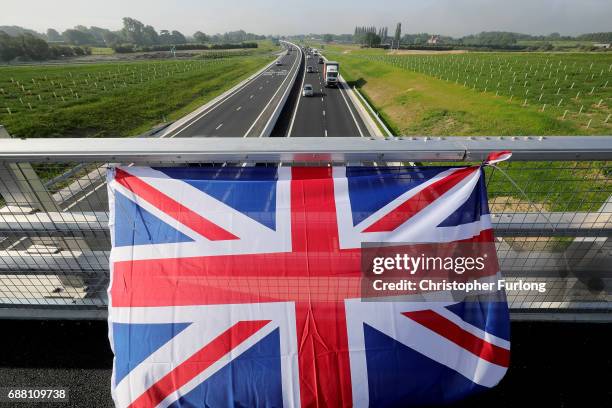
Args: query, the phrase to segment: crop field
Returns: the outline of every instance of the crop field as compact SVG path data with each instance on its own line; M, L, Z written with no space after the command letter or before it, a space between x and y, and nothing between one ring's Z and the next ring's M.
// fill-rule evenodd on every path
M365 91L388 118L398 132L409 134L528 134L544 135L555 134L609 134L612 130L612 54L602 53L475 53L428 55L391 55L383 51L335 48L328 55L341 62L341 73L359 87L362 82ZM450 129L440 129L430 125L440 119L440 111L450 115L456 126ZM382 89L386 84L390 90L377 99L376 88ZM470 121L466 116L475 118L476 125L461 127L461 123ZM398 104L403 106L403 112L399 112ZM433 101L433 97L438 97L438 104ZM415 90L411 94L405 90Z
M612 100L612 56L595 54L575 54L569 55L549 54L522 54L518 55L498 54L473 54L434 56L430 55L414 56L375 56L380 61L461 85L479 92L487 92L508 98L508 102L518 103L522 106L534 106L542 111L554 110L561 119L570 119L589 129L609 129L611 113L610 104Z
M269 55L244 56L227 53L220 59L216 53L214 58L141 62L123 62L45 66L0 67L0 121L14 137L82 137L127 136L141 133L155 124L179 117L216 96L240 81L273 59Z
M611 74L612 55L601 54L519 53L486 53L390 55L384 51L335 46L325 50L326 57L339 61L342 75L350 85L358 88L375 108L394 134L431 136L442 135L536 135L609 135L612 130L611 105ZM497 213L517 211L597 211L609 196L610 168L608 162L509 162L500 165L521 188L521 192L499 172L487 168L490 203Z

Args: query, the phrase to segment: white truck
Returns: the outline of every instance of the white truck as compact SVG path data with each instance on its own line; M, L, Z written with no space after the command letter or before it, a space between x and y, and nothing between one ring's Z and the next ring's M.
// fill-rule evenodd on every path
M333 86L338 86L339 63L334 61L324 61L323 71L324 81L326 87Z

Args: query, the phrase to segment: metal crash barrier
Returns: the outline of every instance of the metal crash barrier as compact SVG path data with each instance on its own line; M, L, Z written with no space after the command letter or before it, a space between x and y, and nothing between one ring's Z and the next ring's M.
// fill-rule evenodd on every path
M378 165L455 163L480 163L490 151L511 150L514 158L496 168L486 168L488 190L502 272L508 281L546 282L547 292L513 292L508 301L514 319L612 321L612 246L609 240L612 230L612 137L413 137L382 139L354 138L297 138L83 139L12 139L0 126L0 318L22 318L101 319L106 317L110 238L108 228L108 202L105 182L107 162L156 166L199 165L214 166L237 165Z

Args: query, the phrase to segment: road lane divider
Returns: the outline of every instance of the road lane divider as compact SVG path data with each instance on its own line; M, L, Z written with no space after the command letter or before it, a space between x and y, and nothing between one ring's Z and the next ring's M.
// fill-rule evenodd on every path
M372 120L365 110L362 105L352 92L352 90L348 85L340 73L338 73L338 89L342 98L343 99L361 137L370 136L384 138L384 136L380 130ZM352 104L362 121L366 127L367 135L364 134L354 114L353 109L350 108ZM348 95L351 103L347 100L343 92L344 89ZM324 59L325 62L329 60L323 55L320 56Z
M231 97L238 93L250 83L261 75L275 64L276 58L268 64L250 76L223 93L219 95L197 109L176 121L166 128L160 136L161 138L170 137L174 137L200 119L221 105Z
M292 132L294 124L302 97L302 93L305 81L306 75L306 64L305 57L302 52L300 59L304 58L304 67L303 71L301 84L296 105L292 113L289 128L287 132L287 137L291 137ZM300 61L300 65L301 63L303 61ZM301 50L301 46L299 49ZM323 98L320 99L323 100Z
M262 137L269 137L273 130L280 115L281 111L287 100L289 94L296 80L303 53L301 48L294 44L289 42L285 42L294 47L297 51L299 53L287 75L268 103L246 133L244 137L248 137L255 127L260 119L269 108L283 87L285 88L277 104L262 130L255 136ZM289 81L286 85L284 84Z

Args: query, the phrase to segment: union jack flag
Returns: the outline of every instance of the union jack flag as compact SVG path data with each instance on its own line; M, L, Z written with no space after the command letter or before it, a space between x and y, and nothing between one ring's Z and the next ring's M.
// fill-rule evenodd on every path
M259 406L272 407L403 406L445 403L498 384L509 364L509 318L505 301L361 301L360 296L362 242L445 243L460 241L493 241L483 170L476 167L201 167L179 168L118 167L110 169L108 175L113 247L111 253L111 282L109 288L109 331L115 357L112 384L113 399L118 407L212 407Z

